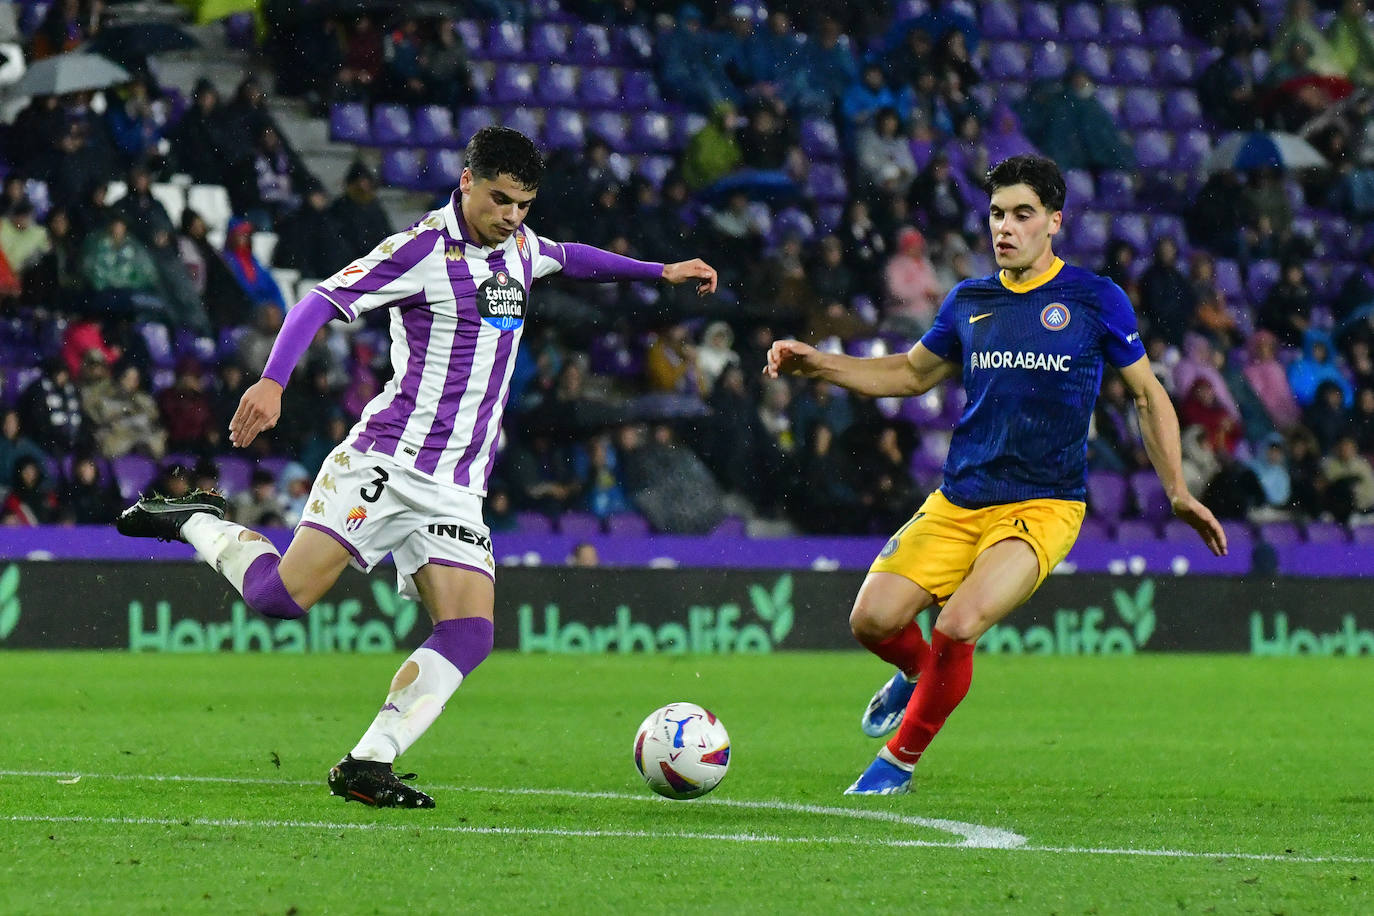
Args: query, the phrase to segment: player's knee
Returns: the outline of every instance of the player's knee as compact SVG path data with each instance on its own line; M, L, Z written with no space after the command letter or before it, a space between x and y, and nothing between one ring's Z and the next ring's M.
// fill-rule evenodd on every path
M974 642L983 635L995 620L995 615L981 612L976 606L966 604L962 607L946 608L937 619L934 627L951 639L960 642Z
M857 640L864 643L880 642L898 634L904 625L899 620L899 616L886 609L876 607L862 598L854 604L849 617L850 630Z

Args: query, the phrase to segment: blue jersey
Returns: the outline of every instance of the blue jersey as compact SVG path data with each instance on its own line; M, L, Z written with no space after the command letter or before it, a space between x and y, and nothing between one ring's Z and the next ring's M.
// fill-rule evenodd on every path
M970 509L1037 498L1083 500L1086 494L1086 438L1102 377L1104 360L1121 369L1145 356L1132 306L1123 291L1113 281L1055 259L1049 271L1023 284L1004 282L1000 273L959 283L947 296L922 342L936 356L961 364L968 404L956 427L945 466L942 492L954 504Z

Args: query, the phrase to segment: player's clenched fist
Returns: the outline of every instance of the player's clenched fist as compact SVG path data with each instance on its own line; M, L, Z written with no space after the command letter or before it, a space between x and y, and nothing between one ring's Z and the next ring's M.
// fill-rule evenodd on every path
M229 425L230 443L237 447L247 447L259 433L276 425L281 413L282 385L264 377L246 390Z
M794 374L808 376L814 375L819 369L819 352L809 345L796 340L787 339L773 342L768 353L765 373L772 378L776 378L783 374Z
M717 285L717 271L708 264L700 259L694 259L687 261L665 264L662 272L663 280L675 285L691 279L698 279L697 290L698 295L705 295L716 291Z

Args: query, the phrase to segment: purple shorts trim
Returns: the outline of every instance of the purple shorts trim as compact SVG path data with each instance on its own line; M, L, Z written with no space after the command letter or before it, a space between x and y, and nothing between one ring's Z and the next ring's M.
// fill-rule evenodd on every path
M473 565L446 559L430 557L427 562L433 564L449 567L466 569L482 574L495 582L494 572L490 570L479 567Z
M370 566L362 557L353 545L348 542L342 535L332 529L315 522L307 521L302 521L299 526L311 528L322 532L330 536L346 549L363 570L367 570Z

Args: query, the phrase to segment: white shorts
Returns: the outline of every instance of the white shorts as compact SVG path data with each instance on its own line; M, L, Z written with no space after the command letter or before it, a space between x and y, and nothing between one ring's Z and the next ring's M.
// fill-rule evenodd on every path
M482 498L445 485L381 454L363 453L347 445L339 445L325 461L315 481L297 528L308 527L327 533L348 550L355 567L366 572L390 552L398 571L398 589L404 597L419 600L412 577L422 566L431 563L476 571L494 580L495 570L489 531L482 518Z

